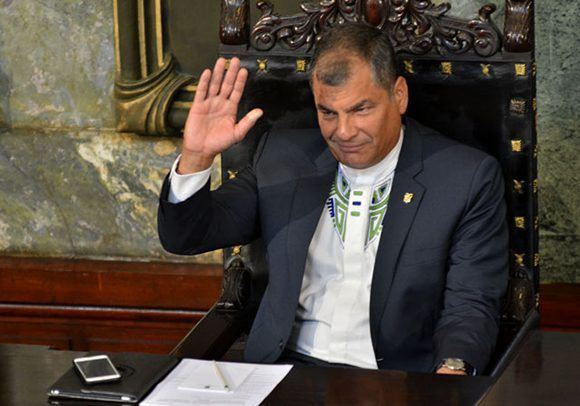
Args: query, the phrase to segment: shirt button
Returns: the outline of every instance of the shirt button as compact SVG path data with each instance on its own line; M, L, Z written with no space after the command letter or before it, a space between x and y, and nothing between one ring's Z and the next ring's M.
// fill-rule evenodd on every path
M283 340L280 340L279 344L279 348L282 349L284 348L284 344Z

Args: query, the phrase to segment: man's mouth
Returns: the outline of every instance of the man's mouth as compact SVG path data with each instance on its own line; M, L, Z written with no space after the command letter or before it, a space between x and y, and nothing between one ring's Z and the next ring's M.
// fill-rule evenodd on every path
M338 149L342 152L345 153L355 153L361 151L364 147L365 144L337 144Z

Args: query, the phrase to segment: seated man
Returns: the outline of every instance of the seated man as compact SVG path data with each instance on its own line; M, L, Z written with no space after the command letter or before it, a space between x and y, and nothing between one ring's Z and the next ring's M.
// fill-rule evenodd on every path
M502 175L498 162L484 153L456 142L404 116L408 99L407 81L396 73L394 53L387 36L377 29L364 25L347 24L330 29L318 44L311 65L311 81L320 129L275 131L263 136L250 166L212 193L209 188L209 168L215 156L241 140L264 112L256 108L236 123L236 113L248 74L235 57L225 74L225 60L219 59L214 68L203 72L184 130L182 151L163 187L159 206L159 237L166 250L180 254L194 254L223 247L248 243L261 236L266 247L270 279L247 341L245 357L250 362L274 362L282 358L321 365L343 364L361 367L462 374L485 369L497 338L500 301L507 283L508 241Z

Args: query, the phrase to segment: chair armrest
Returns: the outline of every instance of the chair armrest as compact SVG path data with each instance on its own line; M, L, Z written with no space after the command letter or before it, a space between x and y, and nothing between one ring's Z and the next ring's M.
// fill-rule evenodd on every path
M256 311L256 306L249 305L240 310L234 311L225 311L218 309L215 304L202 319L197 323L170 353L180 358L220 359L228 350L232 345L250 326Z
M252 282L251 271L247 268L239 255L235 255L229 262L225 270L221 296L204 317L197 323L170 353L180 358L217 359L221 359L232 345L250 326L257 311L257 302L251 300L251 286Z

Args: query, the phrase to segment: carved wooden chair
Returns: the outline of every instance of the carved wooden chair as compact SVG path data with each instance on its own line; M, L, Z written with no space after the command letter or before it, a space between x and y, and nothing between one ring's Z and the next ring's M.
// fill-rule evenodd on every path
M286 17L276 15L269 1L256 2L262 14L251 30L249 24L249 2L245 0L222 0L220 35L220 54L226 58L239 57L250 75L240 114L257 105L265 110L265 116L244 141L222 155L223 180L234 176L249 162L261 133L272 127L307 127L316 125L316 116L307 80L308 63L318 36L329 26L345 21L362 21L378 27L388 34L397 52L400 71L407 79L410 89L409 115L449 136L488 152L500 161L505 176L510 236L510 281L502 316L500 335L492 362L485 373L497 376L507 364L528 332L537 326L539 258L538 253L536 110L533 26L533 0L507 0L504 33L493 23L494 5L485 5L473 19L465 19L449 16L449 4L435 5L425 0L341 0L301 4L299 13ZM222 296L206 316L175 349L173 353L184 357L221 358L250 325L267 277L267 271L260 259L260 241L247 246L227 249L225 256L226 269Z

